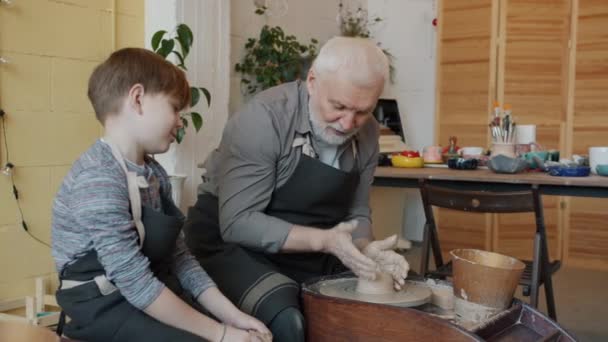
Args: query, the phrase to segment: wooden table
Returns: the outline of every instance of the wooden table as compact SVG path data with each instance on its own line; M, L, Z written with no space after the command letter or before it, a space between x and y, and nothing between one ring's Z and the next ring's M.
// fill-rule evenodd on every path
M409 168L377 167L375 174L374 185L379 186L417 188L420 180L428 180L443 185L472 190L515 191L513 190L529 189L531 185L538 185L542 194L547 195L570 196L608 198L608 177L593 175L586 177L558 177L538 172L533 172L514 174L498 174L486 169L468 170L456 170L445 168Z

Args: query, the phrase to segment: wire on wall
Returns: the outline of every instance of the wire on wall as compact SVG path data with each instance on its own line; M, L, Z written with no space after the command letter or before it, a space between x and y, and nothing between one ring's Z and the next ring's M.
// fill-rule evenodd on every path
M6 113L4 110L0 109L0 116L2 124L2 133L6 155L6 165L2 168L2 172L5 176L9 177L12 188L13 195L20 215L21 225L25 232L33 239L39 243L50 248L52 247L47 243L41 240L35 236L30 232L27 224L25 221L23 212L19 198L19 192L15 184L14 179L14 174L13 169L16 167L10 161L10 156L8 146L8 142L6 131L6 123L5 119Z

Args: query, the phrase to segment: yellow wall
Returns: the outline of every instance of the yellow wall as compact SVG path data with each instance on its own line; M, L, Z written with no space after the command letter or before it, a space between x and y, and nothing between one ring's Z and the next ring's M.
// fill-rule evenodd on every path
M0 6L0 55L11 62L0 66L0 107L8 113L5 117L10 161L15 164L14 179L20 194L20 200L25 218L32 233L49 244L52 200L63 178L72 163L101 134L101 127L97 122L86 96L87 80L94 67L116 48L128 46L144 46L144 0L18 0L10 7ZM21 228L17 209L8 178L0 174L0 300L33 293L35 276L50 275L52 280L56 278L54 265L49 248L31 239ZM0 149L0 164L4 166L7 153L3 143ZM0 142L4 138L0 130Z

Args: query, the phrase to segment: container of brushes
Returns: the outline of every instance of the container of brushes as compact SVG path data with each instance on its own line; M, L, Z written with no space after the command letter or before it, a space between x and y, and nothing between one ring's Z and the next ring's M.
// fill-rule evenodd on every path
M504 155L511 158L515 158L516 157L515 148L515 144L513 143L508 143L494 142L492 146L491 153L491 157L494 157L500 155Z

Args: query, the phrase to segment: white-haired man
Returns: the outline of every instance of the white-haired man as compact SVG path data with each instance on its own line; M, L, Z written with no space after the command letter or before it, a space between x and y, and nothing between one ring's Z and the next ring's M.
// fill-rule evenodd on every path
M304 341L304 320L299 308L299 283L312 277L336 273L347 267L360 277L373 279L380 270L391 273L398 289L403 282L410 268L404 258L391 250L396 239L373 241L370 216L369 193L378 157L378 124L371 116L388 75L388 61L380 49L367 39L335 37L322 47L307 76L306 82L296 81L269 89L257 95L240 111L231 117L225 128L220 145L205 162L206 169L196 205L190 209L185 229L187 242L193 253L227 296L244 311L258 318L269 326L276 341Z

